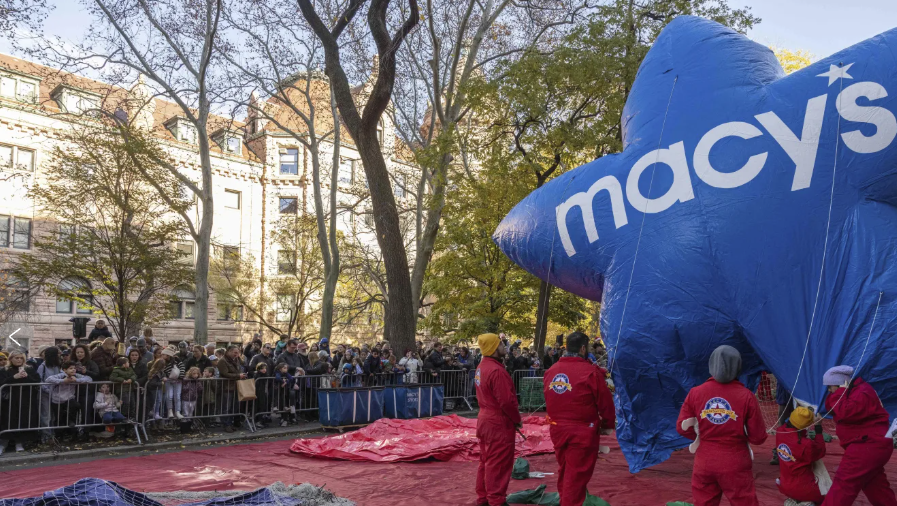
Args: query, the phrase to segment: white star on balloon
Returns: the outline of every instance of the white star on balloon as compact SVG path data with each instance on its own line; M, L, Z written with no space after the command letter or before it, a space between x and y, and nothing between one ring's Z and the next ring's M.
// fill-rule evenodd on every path
M832 64L829 71L818 75L817 77L828 77L829 81L828 85L830 86L838 80L842 78L847 79L854 79L847 72L849 68L854 64L851 63L841 67Z

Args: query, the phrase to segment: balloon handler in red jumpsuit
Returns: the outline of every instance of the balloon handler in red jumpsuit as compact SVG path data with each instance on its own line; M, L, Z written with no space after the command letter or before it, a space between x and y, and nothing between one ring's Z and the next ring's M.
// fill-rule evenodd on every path
M827 452L821 425L816 424L814 438L809 438L807 428L813 425L815 417L813 411L801 405L793 410L788 420L776 430L776 448L780 469L780 476L777 481L780 492L797 503L821 504L824 499L823 489L827 491L831 481L821 461ZM818 479L817 473L825 475L824 483Z
M832 413L836 426L836 434L844 451L844 455L837 469L832 486L825 498L824 506L851 506L862 491L873 506L897 506L897 500L885 474L884 467L893 453L893 439L885 437L889 427L889 416L873 387L860 378L854 376L854 368L843 365L830 368L824 375L823 382L830 392L825 403L826 409Z
M513 466L515 445L515 429L522 427L516 395L511 377L500 360L508 353L499 336L494 334L483 334L478 337L478 342L483 358L475 374L476 395L479 408L476 434L480 442L480 459L476 482L477 506L506 506L506 497Z
M586 497L588 483L592 476L598 455L600 431L610 434L615 424L615 414L612 396L606 384L606 371L592 364L588 359L589 337L582 333L575 332L566 337L567 353L544 374L543 387L547 413L551 422L550 433L559 466L557 487L560 495L560 506L582 506Z
M752 468L753 453L748 444L759 445L766 441L767 436L758 401L752 392L736 379L740 372L742 363L740 353L732 346L722 345L712 352L709 363L711 378L704 383L690 390L681 409L676 428L680 434L695 441L690 447L695 456L692 480L692 490L696 506L718 506L724 494L733 506L758 506L759 502L755 492Z

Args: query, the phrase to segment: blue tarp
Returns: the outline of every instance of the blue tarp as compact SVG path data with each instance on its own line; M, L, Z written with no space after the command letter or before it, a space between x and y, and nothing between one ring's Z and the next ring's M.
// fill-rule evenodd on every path
M400 387L385 387L384 394L384 411L387 418L409 419L443 415L444 395L444 385L407 384Z
M681 15L664 29L641 65L623 114L624 150L565 173L528 196L511 211L494 234L495 241L511 259L543 280L577 295L602 302L601 332L608 345L616 396L618 419L617 437L633 472L658 463L689 442L676 434L675 421L687 390L709 378L707 359L716 346L729 343L743 352L743 381L753 385L760 370L767 369L798 398L819 405L823 400L822 374L831 366L848 363L875 387L889 412L897 412L897 223L897 30L892 30L833 55L786 77L771 50L715 22Z
M84 478L73 484L53 491L45 492L42 496L23 499L0 499L0 506L163 506L162 504L149 498L143 494L129 490L113 482L94 478ZM242 495L225 497L196 502L183 506L298 506L303 502L299 499L277 495L267 488L262 488Z
M319 415L320 422L323 426L332 427L370 423L383 417L384 387L372 387L374 388L318 389Z

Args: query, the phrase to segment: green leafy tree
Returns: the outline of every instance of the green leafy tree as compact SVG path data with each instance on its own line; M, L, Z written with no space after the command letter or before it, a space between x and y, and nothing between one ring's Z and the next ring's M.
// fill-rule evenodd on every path
M168 314L170 292L176 287L191 283L193 270L174 244L187 233L177 215L193 205L188 197L170 200L174 208L159 199L155 189L142 180L141 171L156 174L159 182L175 193L179 191L179 182L140 153L128 152L117 128L106 128L100 124L83 124L61 135L61 141L52 151L45 169L46 184L33 186L29 195L43 212L43 221L38 224L32 252L21 254L13 259L12 275L33 290L42 289L45 293L69 300L105 318L119 339L136 334L141 326L164 320ZM148 164L137 169L135 163Z

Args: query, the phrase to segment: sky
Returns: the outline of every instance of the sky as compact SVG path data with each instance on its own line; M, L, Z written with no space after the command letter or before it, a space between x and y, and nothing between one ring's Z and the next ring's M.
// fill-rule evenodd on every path
M754 15L759 16L763 21L747 34L753 39L765 45L772 45L793 50L807 50L819 59L887 30L897 27L897 0L728 0L732 7L750 6ZM73 40L77 39L90 20L80 9L80 3L73 0L50 0L57 7L46 22L47 32ZM9 52L7 45L0 45L0 51Z

